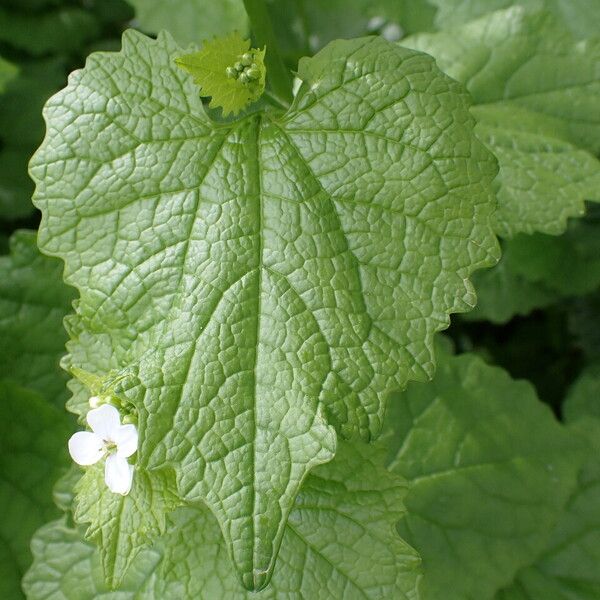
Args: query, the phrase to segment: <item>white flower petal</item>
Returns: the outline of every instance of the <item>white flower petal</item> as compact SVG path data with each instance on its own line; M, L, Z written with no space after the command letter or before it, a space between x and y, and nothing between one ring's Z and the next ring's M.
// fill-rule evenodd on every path
M132 424L128 424L122 426L117 430L113 439L114 442L117 446L117 455L125 458L129 457L136 452L138 444L138 434L136 426Z
M97 408L100 406L101 402L101 398L98 396L91 396L89 399L89 404L91 408Z
M133 466L128 463L126 458L112 454L107 457L105 465L105 481L111 492L123 495L128 494L132 486L133 474Z
M109 404L104 404L97 408L90 410L87 414L87 421L92 431L100 436L105 440L114 441L114 435L120 426L120 418L119 411L113 406Z
M96 463L101 459L105 452L105 446L102 438L95 433L83 431L81 431L72 435L68 443L69 452L73 460L78 464L84 466L88 466Z

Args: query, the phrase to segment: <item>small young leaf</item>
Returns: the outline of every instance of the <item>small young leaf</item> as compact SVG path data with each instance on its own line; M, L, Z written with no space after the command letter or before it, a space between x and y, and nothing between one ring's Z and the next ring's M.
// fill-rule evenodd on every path
M192 74L195 82L201 87L202 95L212 97L210 108L222 108L224 116L231 114L237 114L251 103L259 99L265 88L266 69L264 63L265 50L251 49L249 40L244 40L239 33L235 32L225 36L206 41L200 51L178 57L175 61L177 65ZM248 57L246 61L242 61L243 55Z
M412 385L393 403L387 442L391 450L391 469L406 477L410 483L406 504L408 512L399 524L399 533L421 553L425 574L421 591L423 600L487 600L542 550L575 484L580 460L580 448L570 434L555 420L548 407L538 401L530 383L512 380L502 369L488 366L479 358L469 355L451 357L439 352L438 368L433 382L426 385Z

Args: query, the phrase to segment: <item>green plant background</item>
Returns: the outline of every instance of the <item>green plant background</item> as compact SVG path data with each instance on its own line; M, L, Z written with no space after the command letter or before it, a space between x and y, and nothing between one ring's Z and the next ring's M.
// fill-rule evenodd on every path
M295 71L299 57L314 54L332 40L374 34L432 54L442 69L466 86L473 99L478 136L498 158L500 171L494 187L500 207L495 225L503 251L499 264L472 277L480 301L473 312L452 317L451 327L437 341L437 371L431 383L412 383L391 398L382 437L374 444L341 442L334 462L317 467L303 483L287 522L271 586L258 594L247 593L238 582L215 518L203 505L175 510L163 524L152 513L139 528L166 531L155 545L141 548L115 591L106 586L100 552L73 518L72 493L80 472L70 467L65 441L78 424L63 406L75 407L79 391L59 365L68 337L63 324L77 293L62 282L63 263L40 254L35 241L40 215L30 201L34 186L27 173L28 162L45 135L41 108L93 51L119 50L123 31L131 26L151 36L166 28L183 47L235 29L245 33L250 26L241 2L196 0L5 0L0 7L0 500L0 597L60 600L191 598L404 598L430 600L593 600L600 598L600 210L600 82L600 7L594 0L458 1L331 0L273 0L267 3L284 60ZM171 485L159 478L148 483L150 491ZM76 331L79 324L67 317L67 329Z

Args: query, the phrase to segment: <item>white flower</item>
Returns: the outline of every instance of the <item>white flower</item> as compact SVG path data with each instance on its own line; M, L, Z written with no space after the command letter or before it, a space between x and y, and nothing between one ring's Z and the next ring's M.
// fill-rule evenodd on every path
M68 444L70 455L77 464L84 466L95 464L108 454L105 465L105 482L112 492L124 495L128 494L131 488L133 476L133 466L128 463L127 458L136 453L138 442L138 434L135 425L131 424L121 425L119 412L113 405L103 403L100 407L90 410L87 415L87 421L92 431L83 431L75 433L70 439Z

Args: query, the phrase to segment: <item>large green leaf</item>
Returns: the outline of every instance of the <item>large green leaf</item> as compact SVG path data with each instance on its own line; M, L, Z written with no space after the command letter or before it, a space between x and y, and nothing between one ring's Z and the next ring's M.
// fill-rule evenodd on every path
M142 30L149 33L157 33L162 30L168 30L180 44L185 45L192 43L198 43L216 36L220 36L236 30L242 33L246 32L248 26L247 17L242 0L213 0L208 2L204 0L128 0L136 11L136 20Z
M53 522L42 528L33 539L34 564L25 577L24 586L30 600L91 600L98 597L123 600L143 598L166 600L196 599L267 600L294 598L333 598L339 600L392 598L398 600L418 598L419 562L416 553L398 537L393 524L404 514L403 499L406 492L405 481L383 469L383 450L361 444L355 446L342 443L336 459L327 465L319 467L307 478L286 526L280 555L270 587L262 592L249 594L241 586L233 571L216 521L209 511L201 508L180 510L173 514L167 534L152 551L147 550L138 556L118 592L109 593L104 584L97 549L84 541L81 533L67 526L64 520ZM159 551L164 557L159 566Z
M358 432L367 439L380 429L387 394L412 378L425 379L433 373L432 336L449 323L448 313L467 310L476 302L468 277L474 269L494 262L498 249L489 224L494 159L473 136L466 98L459 85L440 73L429 57L376 38L336 42L298 66L302 86L287 114L257 113L227 125L213 123L205 113L193 80L173 63L181 51L166 33L155 41L134 32L125 34L122 53L97 53L45 107L48 133L30 168L37 185L35 202L44 214L39 237L43 251L65 259L65 279L80 290L76 319L71 322L70 364L105 378L128 374L113 391L133 404L139 413L138 469L175 468L180 496L191 502L205 500L216 515L246 586L258 589L268 582L288 514L300 484L310 469L334 457L336 424L344 436Z
M67 460L65 440L72 428L66 415L47 403L41 396L6 380L0 380L0 598L12 599L21 598L20 580L31 559L29 544L31 536L40 525L56 515L57 511L52 502L51 489Z
M66 333L63 327L63 319L70 309L75 292L62 282L62 262L41 255L37 249L35 232L19 231L12 236L10 243L11 255L0 257L0 378L10 378L25 387L31 388L62 408L67 397L66 374L59 367L59 360L65 353Z
M567 432L553 417L548 407L538 401L531 384L512 380L507 373L471 355L441 358L434 381L427 385L412 385L392 404L391 429L386 435L392 452L390 468L410 481L406 516L399 524L400 534L421 553L425 574L421 591L423 600L488 600L502 586L511 581L517 570L532 561L542 549L574 486L579 459L578 447Z
M565 511L557 525L547 546L539 558L530 566L520 571L514 583L498 594L495 600L596 600L600 595L600 572L597 567L600 562L600 419L600 397L597 392L600 385L600 373L597 369L585 375L566 400L565 413L573 431L578 438L587 442L588 457L580 474L577 488L570 498Z
M600 43L575 41L549 13L528 11L521 7L496 12L465 25L434 34L423 34L404 40L403 44L432 54L444 71L467 86L477 106L473 110L478 122L476 133L498 158L500 171L496 183L499 207L495 228L500 235L510 237L519 232L557 234L565 230L567 218L583 214L585 200L600 200L600 162L592 155L600 153Z
M574 35L579 38L596 37L600 28L600 11L596 0L428 0L439 9L435 20L438 27L447 28L475 19L493 11L518 5L533 9L546 9L552 12L560 21L564 22Z

